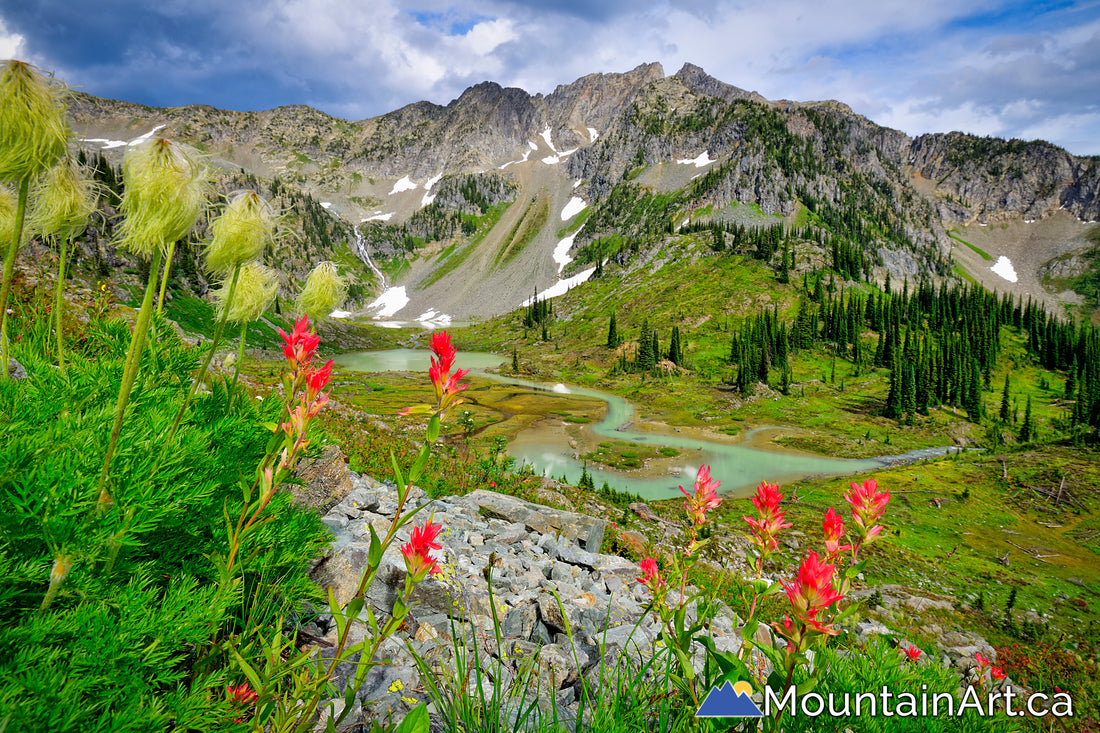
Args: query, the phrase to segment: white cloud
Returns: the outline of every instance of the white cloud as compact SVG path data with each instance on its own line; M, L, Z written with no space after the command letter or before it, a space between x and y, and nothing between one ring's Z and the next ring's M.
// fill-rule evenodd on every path
M502 44L515 40L518 36L512 21L505 19L497 19L490 21L476 23L465 35L465 40L469 49L479 56L484 56L492 52Z
M25 39L23 35L8 31L2 17L0 20L0 59L24 59L26 50L25 47Z

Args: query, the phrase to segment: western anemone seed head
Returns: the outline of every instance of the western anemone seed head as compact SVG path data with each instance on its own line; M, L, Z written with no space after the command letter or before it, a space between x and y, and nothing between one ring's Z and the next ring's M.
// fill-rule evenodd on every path
M0 244L9 243L13 239L14 235L17 201L15 194L6 186L0 184Z
M238 324L249 323L257 320L267 311L275 297L278 285L274 271L255 262L249 262L242 265L239 272L237 287L232 301L229 305L226 315L227 320ZM219 319L225 306L228 295L228 279L213 293L217 303L217 312Z
M52 167L65 153L70 130L64 116L67 89L60 83L28 63L14 60L0 62L0 128L0 180L20 180L30 175L36 175Z
M131 252L147 258L155 246L164 249L187 234L195 224L205 208L207 195L210 189L209 170L197 164L184 146L161 138L152 138L128 147L122 164L125 188L120 207L125 217L119 231L119 243Z
M209 270L216 273L229 273L238 266L259 258L265 249L274 239L277 219L269 204L253 191L245 190L234 195L223 212L212 224L212 238L207 248L206 263Z
M334 263L326 261L318 264L309 275L305 285L298 297L296 307L297 312L307 315L315 321L327 316L342 303L346 295L346 286L344 281L338 273Z
M65 158L46 174L35 181L31 207L27 219L27 227L30 232L42 236L51 236L61 240L70 240L83 231L96 207L100 187L87 176L86 172L70 158Z

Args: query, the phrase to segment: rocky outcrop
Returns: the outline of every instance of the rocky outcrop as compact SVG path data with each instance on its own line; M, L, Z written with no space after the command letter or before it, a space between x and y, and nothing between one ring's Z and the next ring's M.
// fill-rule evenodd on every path
M392 660L373 669L356 700L363 716L372 717L393 709L396 717L427 698L413 653L438 675L453 675L457 661L472 660L476 646L480 663L468 680L469 686L483 685L486 695L521 696L547 710L557 705L560 720L576 719L575 696L582 676L596 689L600 675L610 676L620 663L639 664L652 658L659 627L652 614L645 614L650 594L636 580L638 565L623 558L599 553L606 520L551 509L486 490L434 501L425 510L444 528L438 557L442 571L416 586L406 634L388 641L378 657ZM314 578L343 604L352 597L367 556L371 528L384 535L397 508L394 487L351 473L353 490L323 518L336 536L331 552L317 565ZM405 527L382 559L378 576L366 595L368 605L380 619L389 614L406 575L399 544L410 539ZM729 609L719 616L712 634L718 649L736 651L742 642ZM333 641L336 631L323 612L304 615L303 631ZM423 491L411 489L407 509L429 502ZM364 638L366 626L354 623L353 641ZM493 624L498 625L502 637L498 645ZM701 670L703 660L701 648L695 661Z
M576 698L583 685L594 691L622 664L637 666L653 658L660 627L649 607L650 593L637 581L638 566L620 557L599 553L606 521L572 512L556 510L489 491L432 500L413 487L405 510L419 506L444 528L436 555L442 571L417 585L403 631L385 642L354 703L353 719L364 721L393 712L396 720L414 706L430 701L422 675L431 674L453 690L464 686L470 694L497 698L508 716L508 700L523 699L545 712L555 710L563 730L573 730L578 710ZM323 517L336 536L330 552L318 562L313 577L343 605L354 595L367 556L371 529L384 536L397 509L395 487L350 472L352 491ZM877 603L870 616L849 628L861 641L876 635L896 636L887 624L894 618L914 619L929 613L936 619L921 629L924 635L940 638L939 649L925 649L930 661L957 670L964 685L978 651L995 660L995 649L979 635L936 625L957 605L954 599L923 594L898 586L853 590L851 599ZM405 564L398 546L410 539L407 525L383 557L376 579L366 592L367 605L380 622L388 616L405 581ZM743 642L736 614L723 606L709 632L718 650L736 652ZM302 631L329 642L335 641L336 630L327 614L307 609L300 619ZM753 640L758 644L776 643L768 626L760 625ZM368 632L364 623L352 622L351 643L363 640ZM769 670L763 655L753 650L750 668ZM336 687L342 690L353 665L340 669ZM704 663L701 646L692 659L699 671ZM649 515L644 504L633 508L642 517ZM687 604L688 619L694 618L694 604ZM321 646L318 653L332 655L331 648ZM678 603L679 595L672 591L669 603Z
M1044 141L1026 141L985 138L954 132L946 134L922 135L911 142L908 163L920 176L934 182L937 193L948 200L938 209L947 225L974 222L988 223L1011 217L1036 220L1061 208L1084 220L1096 220L1100 214L1100 162L1095 158L1078 158Z

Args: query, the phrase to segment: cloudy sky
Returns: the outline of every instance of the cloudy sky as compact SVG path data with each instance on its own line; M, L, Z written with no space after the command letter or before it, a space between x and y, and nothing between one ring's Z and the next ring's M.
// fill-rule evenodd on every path
M302 102L348 120L371 117L424 98L445 105L469 85L488 79L542 94L592 72L619 72L656 60L671 75L685 62L695 63L717 78L773 99L839 99L876 122L912 133L957 130L986 135L1049 140L1078 155L1100 155L1100 0L1078 2L995 0L692 0L656 2L649 0L476 0L109 0L0 0L0 58L18 57L54 71L69 84L96 95L161 106L201 103L242 111Z

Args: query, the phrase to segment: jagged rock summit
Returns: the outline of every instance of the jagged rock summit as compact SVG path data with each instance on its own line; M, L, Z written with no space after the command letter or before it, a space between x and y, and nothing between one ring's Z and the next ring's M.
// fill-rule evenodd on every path
M1088 246L1087 229L1100 218L1100 158L1078 157L1045 142L1008 141L951 133L911 136L878 125L836 101L774 101L719 80L689 63L670 76L655 62L621 73L591 73L544 96L485 80L444 105L420 101L377 117L351 123L298 104L260 112L228 112L201 105L160 109L76 95L71 110L74 127L85 134L87 148L118 158L126 140L154 130L206 149L214 163L306 192L346 225L360 228L361 240L348 236L352 256L407 261L386 287L400 289L363 314L408 322L422 317L483 318L514 310L535 292L559 292L591 275L597 242L620 238L618 250L602 257L622 266L675 241L676 232L689 222L765 224L805 222L850 241L869 262L870 277L952 278L955 258L983 285L1057 303L1040 285L1040 270L1056 257L1079 263ZM960 239L984 237L987 227L1002 227L981 249L1020 263L1017 282L1002 278L957 246ZM381 278L375 278L373 297L383 295Z

